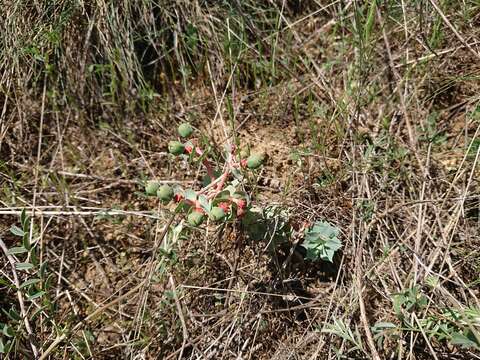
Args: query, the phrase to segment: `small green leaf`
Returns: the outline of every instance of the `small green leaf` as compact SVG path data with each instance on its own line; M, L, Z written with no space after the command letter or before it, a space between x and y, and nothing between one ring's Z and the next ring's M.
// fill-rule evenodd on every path
M226 190L219 192L215 198L215 203L222 202L220 201L225 201L229 199L231 195L229 191L224 191Z
M186 200L195 201L197 200L197 195L195 191L191 189L187 189L186 191L185 189L185 198Z
M22 289L29 286L40 282L41 280L37 278L34 278L30 279L26 281L20 285L20 289Z
M208 200L206 196L202 194L202 195L199 196L198 200L200 204L200 205L208 214L211 210L211 204Z
M29 250L30 250L31 246L29 238L29 234L27 233L25 233L23 237L22 242L23 247L24 247Z
M205 187L209 185L212 181L212 179L209 175L205 175L202 179L202 186Z
M183 144L178 141L170 141L168 145L168 149L171 154L175 155L179 155L184 153L185 148L184 144Z
M12 225L10 229L10 232L15 235L21 237L22 237L26 234L25 233L22 229L15 225Z
M5 352L5 346L3 342L3 340L0 336L0 354L6 353Z
M162 202L167 203L171 201L174 196L174 190L168 185L163 185L159 187L157 191L157 196Z
M317 222L305 232L305 240L302 245L306 250L306 258L309 260L315 261L320 259L326 261L333 262L334 253L342 247L341 242L338 238L339 230L337 227L333 226L326 222Z
M242 219L242 226L247 232L249 236L252 240L257 241L261 240L268 235L268 228L266 223L262 217L262 213L256 209L249 209L245 214Z
M218 207L213 207L211 211L210 212L210 216L212 220L216 221L220 221L224 219L226 215L224 210L222 208Z
M28 251L25 247L21 246L19 247L13 247L9 249L7 253L10 255L13 255L20 254L28 252Z
M402 306L407 300L407 298L402 294L396 294L394 295L393 296L393 307L395 312L399 318L403 318L402 307Z
M47 270L48 264L47 260L46 262L45 260L41 265L38 273L40 277L44 277Z
M390 322L377 322L373 327L372 325L372 329L377 330L388 329L392 329L397 327L396 325Z
M191 207L192 206L184 201L180 201L176 207L175 209L175 213L187 212Z
M30 222L30 217L26 214L25 209L22 212L21 217L21 221L22 229L25 234L24 236L29 233L31 223Z
M2 331L5 336L9 337L13 337L15 335L12 327L7 324L5 324Z
M238 169L234 168L230 171L232 171L232 174L234 178L240 181L241 180L243 180L243 174Z
M263 163L265 159L265 158L264 154L251 154L247 159L246 163L248 168L251 169L256 169L260 167Z
M38 266L39 262L38 256L37 255L35 247L30 250L30 259L31 263L35 266Z
M11 285L13 284L5 279L6 278L0 277L0 285L8 287L11 289L15 290L16 289L14 285Z
M477 341L475 337L471 332L467 332L466 334L459 332L454 332L451 340L452 344L458 345L463 348L471 348L480 349L480 345Z
M18 321L21 320L21 317L19 313L18 313L13 307L9 310L8 315L12 320Z
M22 211L20 216L22 227L25 231L25 227L29 225L28 224L29 217L27 216L25 208Z
M46 279L43 286L44 289L47 290L51 288L52 284L54 284L54 280L55 276L52 272Z
M28 297L27 298L28 301L31 301L38 298L42 297L46 292L44 291L40 291Z
M15 264L15 268L18 270L28 270L33 268L34 266L34 265L30 263L20 262Z

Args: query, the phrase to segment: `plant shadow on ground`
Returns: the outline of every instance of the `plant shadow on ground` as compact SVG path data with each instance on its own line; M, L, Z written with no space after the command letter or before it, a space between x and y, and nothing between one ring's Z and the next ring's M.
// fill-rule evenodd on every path
M264 253L269 280L255 281L251 283L251 290L273 295L268 297L273 311L277 310L288 311L289 307L298 307L319 299L310 289L313 286L321 286L330 285L336 281L341 263L342 251L337 251L331 262L319 259L313 260L306 259L307 251L302 245L306 229L295 232L292 223L299 221L289 217L288 211L276 206L271 206L256 212L252 215L248 213L242 221L241 229L248 234L244 245L254 248L257 253ZM298 320L306 320L305 309L297 312ZM294 244L293 237L297 237L297 240Z

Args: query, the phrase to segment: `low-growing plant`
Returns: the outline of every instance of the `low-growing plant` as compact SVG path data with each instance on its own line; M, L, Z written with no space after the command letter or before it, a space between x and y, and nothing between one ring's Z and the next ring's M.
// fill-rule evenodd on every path
M261 240L267 243L267 247L272 250L283 244L288 243L292 235L293 230L290 224L290 213L283 207L276 205L269 205L263 208L255 207L250 208L242 220L242 226L249 238L255 241L259 241Z
M478 338L478 327L480 323L480 312L477 308L469 307L462 309L454 309L446 307L441 307L438 312L433 311L427 316L423 314L427 308L428 303L428 299L422 292L419 286L417 285L392 295L393 309L396 315L398 322L377 322L371 329L378 346L382 348L387 338L396 342L401 338L410 333L423 333L430 341L445 342L463 348L480 350L480 342ZM415 321L412 321L412 314L419 318ZM429 283L432 284L433 279L429 279Z
M364 346L358 329L356 328L353 330L344 322L340 319L334 319L333 324L326 324L321 330L322 333L325 333L335 335L350 343L351 347L348 348L347 353L358 351L366 353L365 352ZM338 349L336 351L337 355L341 355Z
M421 292L418 286L414 286L402 292L393 295L393 307L396 314L399 319L402 320L404 319L406 313L410 313L414 311L419 311L423 309L428 304L428 299Z
M178 185L161 185L158 181L150 180L145 185L145 193L149 196L157 196L164 205L172 205L175 212L183 214L186 218L189 225L196 227L201 226L208 217L212 222L224 222L243 217L249 209L251 204L250 197L243 189L243 181L245 177L245 171L258 169L265 161L265 154L251 154L243 158L235 145L227 145L221 152L220 156L223 161L221 166L215 166L211 158L218 155L213 148L202 149L199 138L194 137L194 128L188 123L183 123L178 128L179 139L171 140L168 144L168 151L174 156L202 166L207 170L201 189L183 188Z
M339 235L339 229L327 222L321 221L317 221L316 223L305 231L305 239L302 245L306 250L306 259L311 260L315 260L319 259L331 262L333 262L333 257L337 251L342 247L341 242L338 237Z
M170 186L155 180L145 182L145 192L147 196L156 196L162 203L176 213L180 213L184 216L191 227L201 227L207 219L214 223L222 223L240 219L243 229L251 240L257 241L264 240L267 244L266 248L274 250L279 246L289 242L294 232L291 222L290 214L288 210L278 205L268 205L263 208L252 206L252 196L245 189L244 183L248 176L248 171L254 171L260 168L265 162L265 153L246 153L240 150L234 145L227 145L220 151L210 147L202 148L201 139L194 136L196 130L188 123L183 123L177 128L179 137L170 141L167 146L171 155L201 166L205 169L205 175L200 189L190 188L184 188L179 185ZM313 261L321 260L333 262L333 256L341 247L338 228L324 221L317 221L311 226L300 226L304 240L301 245L304 249L305 259ZM213 159L222 159L214 163Z
M48 295L48 291L52 284L53 274L47 271L47 262L41 262L38 256L39 251L38 242L31 243L29 239L37 237L37 230L31 226L31 219L23 210L20 217L20 226L12 225L9 231L20 241L9 249L0 237L0 245L1 251L11 265L11 277L0 277L0 286L5 288L4 297L16 295L17 300L7 305L2 303L0 315L0 354L17 358L21 354L28 357L38 355L38 350L32 325L40 314L50 314L53 309L53 305Z

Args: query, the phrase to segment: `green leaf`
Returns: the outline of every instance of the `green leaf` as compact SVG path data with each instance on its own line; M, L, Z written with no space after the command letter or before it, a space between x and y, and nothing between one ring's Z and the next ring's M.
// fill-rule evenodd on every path
M327 260L331 262L333 262L333 257L335 253L336 252L332 249L326 248L322 251L321 255L321 259L323 260Z
M323 333L327 333L336 335L351 343L355 346L349 350L357 349L362 350L363 347L360 338L358 331L353 332L342 320L338 320L334 319L334 324L326 324L324 328L320 331Z
M368 14L365 27L365 43L368 43L372 30L375 18L376 4L376 0L372 0L369 7Z
M26 226L28 226L28 222L29 218L27 214L25 208L22 211L20 216L22 227L25 231Z
M16 236L22 237L26 234L25 233L22 229L15 225L12 225L10 229L10 232Z
M339 250L341 247L342 246L340 241L338 238L334 237L327 241L327 247L332 250L335 251Z
M235 179L239 180L243 180L243 174L238 169L234 168L231 171L233 176L234 176Z
M22 228L22 229L25 234L24 236L25 236L29 233L30 227L30 218L26 213L25 209L23 209L20 217Z
M393 306L394 310L397 315L397 317L403 318L402 307L402 306L407 300L407 298L402 294L397 294L393 295Z
M53 273L51 273L47 278L44 283L44 289L48 290L48 288L49 290L54 282L54 277L55 277Z
M209 185L212 181L212 179L209 175L205 175L202 180L202 186L205 187Z
M8 315L12 320L18 321L21 320L21 317L19 313L18 313L13 307L9 310Z
M179 202L175 209L175 213L187 212L191 207L191 205L182 200L182 201Z
M30 259L31 263L35 266L37 266L39 265L39 261L38 257L36 253L36 249L34 248L33 247L30 251Z
M185 198L186 200L195 201L197 200L197 196L195 191L191 189L187 189L186 191L185 189Z
M31 249L30 238L29 233L25 232L25 233L22 239L22 243L23 247L24 247L29 250Z
M424 308L428 303L427 297L422 294L418 286L413 286L400 293L393 294L393 304L394 310L399 318L402 319L404 318L403 311L412 312L416 310L420 310Z
M393 329L397 327L396 325L390 322L377 322L372 328L373 331L377 331L385 329Z
M13 284L5 279L6 278L0 277L0 285L2 285L10 288L14 290L16 289L14 285L11 285Z
M28 251L25 247L21 246L19 247L13 247L9 249L7 253L10 255L13 255L20 254L28 252Z
M30 263L20 262L21 263L16 263L15 266L17 270L28 270L33 268L34 266L34 265Z
M0 336L0 354L6 353L5 352L5 346L3 342L3 340Z
M433 288L431 289L437 288L440 283L440 280L438 276L437 276L430 275L425 278L425 284L431 288Z
M224 191L219 192L215 198L214 200L214 204L216 204L220 202L228 200L230 197L231 196L229 191L228 191L222 190Z
M474 335L474 334L469 331L465 334L460 332L457 332L453 333L452 338L451 340L452 344L458 345L463 348L471 348L480 349L480 345L477 341Z
M200 195L198 199L199 203L203 210L204 210L208 213L210 213L211 209L211 203L210 203L205 195Z
M26 281L20 285L20 289L22 289L31 285L39 283L41 280L37 278L34 278L30 279Z
M337 227L333 226L326 222L319 222L321 221L315 223L312 227L305 232L305 240L302 245L306 250L306 258L309 260L315 261L320 259L326 261L333 262L333 257L336 251L340 249L342 245L338 237L340 231Z
M242 219L242 225L247 232L250 238L255 241L258 241L264 238L268 235L267 233L268 229L267 225L262 217L262 213L253 209L249 209L246 213Z
M28 301L31 301L38 298L42 297L46 292L44 291L40 291L28 297L27 298Z
M480 322L480 309L472 307L467 307L464 312L465 315L473 321L477 323L477 326Z
M41 265L38 273L40 277L44 277L46 273L48 265L48 262L46 261L44 261Z
M2 331L5 336L9 337L13 337L15 335L12 327L7 324L5 324Z

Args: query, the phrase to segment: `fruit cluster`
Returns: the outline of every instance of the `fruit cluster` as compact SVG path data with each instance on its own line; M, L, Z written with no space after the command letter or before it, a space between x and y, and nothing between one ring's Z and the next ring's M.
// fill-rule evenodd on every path
M235 146L228 146L225 152L225 162L221 172L215 171L213 163L208 158L208 153L204 152L198 145L198 139L191 138L194 131L193 127L188 123L183 123L178 128L178 135L185 141L173 140L168 143L168 150L172 155L185 157L192 161L201 163L206 169L205 185L201 190L184 189L179 186L162 185L157 181L152 180L147 182L145 186L145 191L148 196L157 196L164 205L172 203L176 204L176 211L184 213L189 224L196 227L201 225L205 220L207 216L214 222L226 221L244 216L249 204L249 196L244 192L238 190L243 178L242 169L257 169L262 165L265 159L264 154L252 154L246 158L240 159Z

